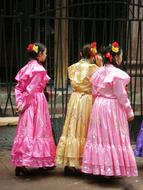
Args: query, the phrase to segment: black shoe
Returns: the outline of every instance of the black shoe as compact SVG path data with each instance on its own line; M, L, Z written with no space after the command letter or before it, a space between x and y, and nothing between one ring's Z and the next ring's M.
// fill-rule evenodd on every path
M15 176L29 176L30 174L30 172L24 167L16 167L15 170Z
M39 170L44 171L52 170L57 166L54 166L50 167L40 167Z
M79 171L74 167L65 166L64 169L64 174L67 176L75 175L73 176L78 175L79 175Z

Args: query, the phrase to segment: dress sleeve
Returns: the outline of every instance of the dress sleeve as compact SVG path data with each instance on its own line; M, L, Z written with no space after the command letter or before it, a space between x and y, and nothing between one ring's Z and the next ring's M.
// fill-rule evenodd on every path
M74 65L72 65L68 67L68 76L70 80L72 80L74 76L75 70L75 69Z
M135 116L134 115L133 110L132 111L131 105L129 100L128 95L126 91L125 86L123 82L124 81L118 80L114 80L113 83L113 91L118 100L120 104L124 109L127 115L127 118Z
M98 69L100 68L96 65L95 64L91 64L89 67L88 77L90 80L93 75L97 70Z
M19 106L23 104L23 100L22 96L24 89L25 84L24 81L19 81L16 86L15 89L16 105Z
M26 81L19 81L15 88L16 103L18 107L19 105L22 106L23 111L29 104L29 102L28 99L29 101L32 95L33 97L33 95L37 89L38 86L41 82L43 78L43 74L42 76L41 72L37 73L32 77L32 79L28 85L26 87Z

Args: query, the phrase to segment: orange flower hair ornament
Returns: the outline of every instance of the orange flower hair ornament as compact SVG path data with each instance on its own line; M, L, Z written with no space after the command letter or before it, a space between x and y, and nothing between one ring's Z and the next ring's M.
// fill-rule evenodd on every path
M112 62L113 57L112 56L108 51L107 54L106 52L104 56L109 59L110 62Z
M34 51L32 52L38 53L38 46L34 44L29 44L27 48L28 51L30 52Z
M119 46L118 42L113 42L112 45L112 51L116 53L120 52L119 51Z
M97 47L96 42L92 42L91 45L91 56L94 57L96 56L97 52Z

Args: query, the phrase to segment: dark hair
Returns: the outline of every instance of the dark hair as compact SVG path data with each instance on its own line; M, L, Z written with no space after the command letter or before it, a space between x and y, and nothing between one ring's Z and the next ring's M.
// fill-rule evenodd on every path
M84 58L89 59L91 56L91 45L89 44L85 44L87 45L84 45L81 51L81 55L83 59Z
M114 42L113 43L108 45L107 47L103 47L102 52L104 64L108 64L108 63L112 64L117 67L118 67L117 63L115 62L115 58L116 54L118 56L121 54L122 50L120 46L116 47L118 48L118 51L117 52L113 51L112 46L112 45ZM107 54L108 52L108 55L112 55L110 56L106 56ZM116 42L115 42L115 43L119 44Z
M29 44L27 48L28 55L30 59L36 59L37 61L37 57L39 53L39 52L43 53L46 47L44 44L36 42L37 43ZM34 51L33 48L30 47L32 47L35 46L37 47L37 51Z

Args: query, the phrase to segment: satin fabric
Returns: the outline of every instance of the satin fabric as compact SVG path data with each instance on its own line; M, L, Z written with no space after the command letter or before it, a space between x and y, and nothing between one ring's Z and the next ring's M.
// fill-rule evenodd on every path
M86 140L87 132L92 105L91 84L89 80L98 67L94 64L90 64L88 60L82 58L79 62L72 65L68 68L69 79L70 79L73 91L70 97L68 104L67 112L65 122L63 128L62 134L59 141L57 148L56 157L56 163L59 164L78 168L80 167L83 153L83 148Z
M140 129L136 142L135 155L138 157L143 157L143 119L141 125Z
M13 165L17 166L40 167L51 167L55 165L55 156L56 148L53 137L52 132L49 112L48 110L48 106L43 90L46 84L50 78L47 74L43 66L39 64L36 60L32 60L25 66L20 70L15 78L18 82L15 88L16 104L22 106L23 110L19 115L19 119L15 138L14 139L12 148L11 153L11 160Z
M91 81L93 85L93 90L92 92L95 99L91 115L87 139L84 150L82 166L82 172L96 175L115 176L137 176L138 174L134 154L130 143L128 123L127 120L129 117L133 116L133 112L128 97L125 87L130 81L130 77L123 71L109 64L105 66L100 69L92 76Z

